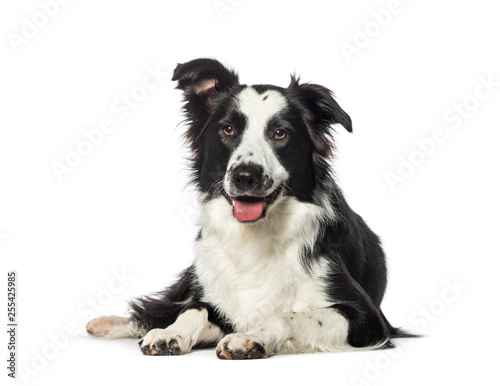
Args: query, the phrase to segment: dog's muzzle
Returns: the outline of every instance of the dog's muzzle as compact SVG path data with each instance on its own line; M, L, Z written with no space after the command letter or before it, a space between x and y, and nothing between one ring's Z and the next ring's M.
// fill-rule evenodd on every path
M280 187L276 188L269 193L273 186L274 182L269 176L265 175L262 166L255 164L242 164L233 168L230 175L230 189L228 197L233 206L234 215L239 222L250 222L255 221L264 216L266 207L274 201L280 192Z

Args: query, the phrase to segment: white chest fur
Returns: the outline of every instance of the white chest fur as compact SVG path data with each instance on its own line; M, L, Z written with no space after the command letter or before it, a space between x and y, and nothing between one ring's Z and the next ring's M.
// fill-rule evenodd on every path
M328 268L326 260L319 259L309 271L302 265L300 254L304 246L313 244L318 233L321 209L314 205L302 203L293 198L288 197L277 200L265 219L255 224L243 225L233 218L231 207L223 197L211 201L204 206L202 216L202 237L196 244L196 272L204 291L203 300L212 304L233 323L237 331L243 332L261 322L265 317L275 313L292 311L301 312L330 306L326 296L324 278Z

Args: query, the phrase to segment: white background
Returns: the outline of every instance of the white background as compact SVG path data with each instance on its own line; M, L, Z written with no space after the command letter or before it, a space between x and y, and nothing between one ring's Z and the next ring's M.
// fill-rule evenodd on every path
M378 385L465 384L491 383L498 378L490 348L498 346L498 198L500 67L498 8L493 1L459 1L403 0L388 20L389 1L216 1L70 1L44 19L40 1L1 2L0 16L3 38L0 48L0 223L1 287L6 299L7 269L18 271L18 378L24 372L26 383L38 385L214 383L231 384L291 384ZM336 92L340 105L353 117L353 135L338 127L336 168L339 182L351 206L382 236L391 276L382 308L391 322L428 336L386 351L278 356L262 361L220 362L211 349L179 357L146 357L141 354L134 340L102 341L84 336L87 319L99 314L125 314L128 299L164 288L193 260L191 241L196 233L195 202L186 182L179 93L169 79L175 64L199 57L214 57L238 70L242 82L288 85L290 73L295 72L305 81L323 84ZM84 130L96 130L102 119L111 119L117 127L59 181L53 169L54 162L64 163L68 150L85 140ZM140 86L150 67L167 73L126 118L112 110L113 102ZM397 173L402 161L412 156L420 164L392 189L386 180L387 172ZM446 136L427 156L419 156L416 141L428 140L438 127ZM16 47L12 39L30 31L25 25L35 18L40 27ZM483 78L497 82L488 95L474 96ZM466 102L469 116L460 120L448 110ZM6 378L6 333L3 339L1 378ZM357 42L358 50L349 57L341 48ZM114 281L115 274L125 272L122 282ZM232 4L225 11L213 5ZM361 31L368 31L372 37L360 37Z

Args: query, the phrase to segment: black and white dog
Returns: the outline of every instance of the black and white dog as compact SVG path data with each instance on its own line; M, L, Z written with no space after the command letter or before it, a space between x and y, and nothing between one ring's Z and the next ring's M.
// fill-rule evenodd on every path
M406 335L389 324L380 309L387 278L385 258L379 239L348 205L334 179L330 163L333 150L332 125L340 124L351 133L351 119L337 103L328 89L320 85L304 83L293 77L288 88L266 85L241 85L235 73L213 59L198 59L177 66L172 77L184 94L188 128L185 136L192 150L193 182L198 189L201 202L201 229L195 243L196 257L193 265L183 272L177 283L152 297L141 298L131 303L130 317L104 316L90 321L86 327L90 335L108 338L141 338L140 348L145 355L174 355L187 353L198 347L217 346L216 353L220 359L262 358L273 354L391 347L391 338Z

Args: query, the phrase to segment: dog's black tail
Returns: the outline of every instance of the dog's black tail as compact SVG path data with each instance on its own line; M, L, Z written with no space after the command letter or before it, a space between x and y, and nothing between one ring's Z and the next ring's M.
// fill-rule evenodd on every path
M383 348L394 348L395 346L393 342L392 341L393 339L404 338L418 338L422 336L420 335L411 333L406 331L401 328L397 327L393 327L389 322L383 313L381 313L382 317L384 320L389 330L390 335L389 339Z

